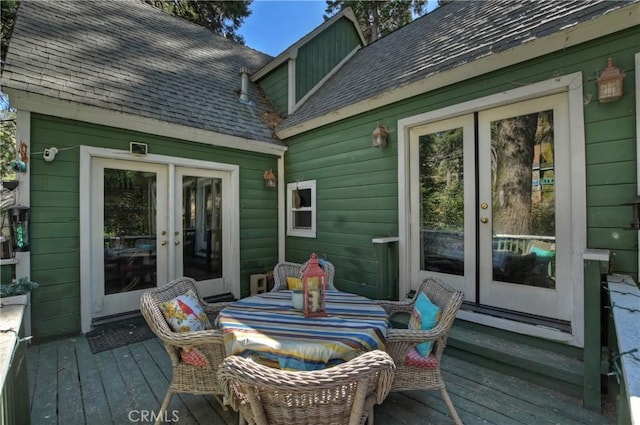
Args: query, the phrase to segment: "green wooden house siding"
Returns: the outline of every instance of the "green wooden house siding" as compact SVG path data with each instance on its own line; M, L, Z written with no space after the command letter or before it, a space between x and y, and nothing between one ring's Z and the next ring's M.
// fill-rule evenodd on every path
M352 51L361 43L353 22L345 18L338 20L299 49L296 61L296 102L303 98L306 94Z
M583 74L587 196L587 247L611 250L617 272L638 275L637 232L625 230L631 219L631 208L622 204L635 197L637 172L635 127L636 123L634 54L640 51L640 25L600 39L426 93L319 128L289 139L289 149L285 158L286 182L317 179L317 239L286 237L286 258L290 261L302 261L313 251L333 262L336 268L335 282L339 289L371 296L376 293L376 263L372 238L398 235L397 121L401 119L563 75L579 72ZM596 81L599 70L606 66L608 57L613 57L616 63L626 74L623 98L614 103L601 104L597 102ZM376 149L371 147L370 135L377 121L392 128L388 148Z
M259 84L262 89L273 105L280 116L285 117L288 115L288 63L285 62L260 80Z
M40 283L40 287L32 293L32 333L37 339L80 333L80 302L79 145L127 150L131 140L148 143L149 152L154 154L235 164L240 167L240 244L241 296L249 295L249 274L270 270L277 261L277 191L264 189L263 174L265 169L277 168L277 157L261 154L227 149L196 143L41 115L31 114L31 153L30 159L32 224L31 279ZM48 163L43 160L40 152L55 145L60 150L54 162Z

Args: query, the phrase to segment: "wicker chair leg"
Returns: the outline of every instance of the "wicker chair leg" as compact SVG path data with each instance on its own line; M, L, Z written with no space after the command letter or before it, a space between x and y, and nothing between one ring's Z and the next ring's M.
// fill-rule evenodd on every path
M174 392L169 389L168 389L165 397L160 408L155 424L156 425L157 425L161 424L164 420L165 412L167 411L170 401L174 394Z
M451 414L455 424L458 425L463 425L462 421L458 415L456 410L448 394L447 390L443 387L441 391L442 396Z
M226 411L228 410L228 403L225 403L223 399L218 395L217 394L213 394L213 396L217 401L225 412Z
M246 419L244 417L241 412L238 412L239 418L239 425L246 425L247 423Z
M367 421L366 421L368 425L374 425L374 407L372 406L369 411L367 419Z

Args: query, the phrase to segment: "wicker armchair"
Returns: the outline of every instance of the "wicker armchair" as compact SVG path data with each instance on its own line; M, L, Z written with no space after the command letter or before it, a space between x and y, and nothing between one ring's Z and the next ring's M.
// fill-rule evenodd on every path
M288 288L287 277L300 277L302 271L307 262L303 264L288 262L281 262L276 265L274 269L274 285L272 291L285 290ZM327 279L327 290L336 290L333 282L335 274L335 269L332 263L324 260L326 277Z
M390 317L397 313L411 313L419 293L423 291L431 301L440 308L441 314L440 319L436 326L430 330L388 329L387 333L386 348L396 364L396 372L391 391L420 390L440 390L443 397L455 422L461 425L461 421L453 405L445 387L440 368L441 359L451 327L464 298L463 292L454 289L438 279L428 277L422 284L412 299L407 301L377 301L386 310ZM412 366L405 362L408 353L418 344L426 341L434 341L434 346L427 366Z
M230 303L220 303L210 304L203 301L193 279L183 277L175 280L162 287L148 291L141 296L140 309L151 330L162 340L171 360L172 366L172 378L158 414L157 425L161 421L173 395L177 393L189 393L198 395L211 394L226 409L219 396L223 394L216 378L218 366L226 356L225 348L221 331L217 329L191 332L174 332L169 326L160 309L159 304L170 300L191 290L196 293L205 312L209 315L215 314ZM186 363L181 360L180 352L183 347L197 348L206 358L208 366L197 366Z
M394 365L390 356L383 351L375 350L361 355L349 361L327 369L311 371L288 371L267 367L249 359L238 356L230 356L219 366L218 379L230 404L240 415L240 424L261 425L293 425L346 424L352 425L363 424L369 419L369 424L373 424L373 409L375 404L381 404L388 395L393 378Z

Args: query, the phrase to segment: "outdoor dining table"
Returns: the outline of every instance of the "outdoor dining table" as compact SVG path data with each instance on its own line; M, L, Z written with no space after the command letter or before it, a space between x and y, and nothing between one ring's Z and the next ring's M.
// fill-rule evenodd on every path
M350 360L363 352L379 349L384 350L388 319L384 309L368 298L345 292L330 290L326 292L327 317L305 317L303 311L295 309L292 304L292 291L285 290L264 293L245 298L230 304L219 313L216 323L222 331L227 355L258 356L260 361L266 364L288 370L317 370Z

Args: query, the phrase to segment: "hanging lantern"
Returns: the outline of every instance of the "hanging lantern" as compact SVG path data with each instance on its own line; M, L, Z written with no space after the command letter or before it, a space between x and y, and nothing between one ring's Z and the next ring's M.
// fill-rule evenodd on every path
M601 72L597 80L598 96L598 101L601 103L611 102L617 100L623 96L623 87L624 73L618 68L614 66L612 58L608 58L608 66L603 70Z
M13 252L21 252L30 251L30 207L18 206L8 209L10 232L12 243Z
M387 146L387 144L389 133L389 129L385 126L381 126L379 122L378 122L376 127L372 133L371 138L372 142L372 146L376 148L381 148Z
M277 186L277 182L276 177L271 168L270 170L265 171L263 177L264 177L265 187L271 188L275 188Z
M327 315L326 308L326 274L319 265L317 256L314 252L307 263L302 275L302 280L304 296L304 300L303 310L305 317L322 317Z

